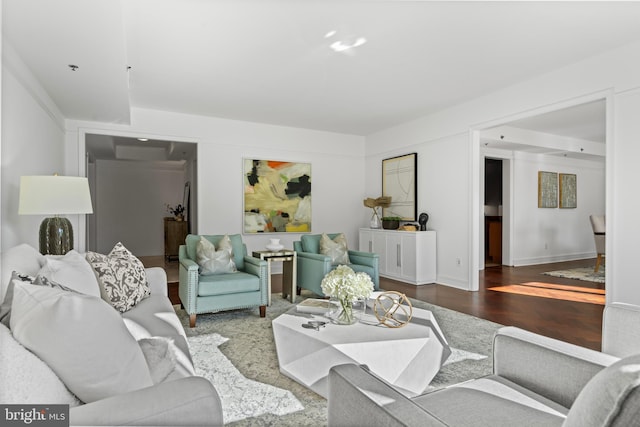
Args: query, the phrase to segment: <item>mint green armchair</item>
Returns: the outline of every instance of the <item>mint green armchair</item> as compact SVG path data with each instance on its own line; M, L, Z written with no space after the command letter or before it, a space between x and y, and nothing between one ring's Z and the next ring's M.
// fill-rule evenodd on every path
M267 262L247 255L247 249L239 234L229 235L233 251L233 258L238 271L233 273L206 275L199 275L199 267L196 261L196 249L201 236L189 234L186 238L186 244L179 247L179 297L184 308L189 315L190 327L195 327L197 314L216 312L226 310L259 307L261 317L265 317L268 300L268 287ZM224 235L205 235L204 237L217 247Z
M325 275L337 267L331 263L331 258L320 253L320 242L321 235L303 235L300 241L293 242L297 257L297 287L309 290L315 294L320 296L324 296L321 287L321 282ZM371 277L375 290L379 290L379 254L350 250L348 252L350 263L347 265L356 272L365 272ZM327 235L333 240L339 233L328 234Z

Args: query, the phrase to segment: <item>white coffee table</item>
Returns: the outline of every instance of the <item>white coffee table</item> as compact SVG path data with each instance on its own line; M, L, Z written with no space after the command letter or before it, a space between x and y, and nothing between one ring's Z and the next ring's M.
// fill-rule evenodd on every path
M412 322L404 327L396 329L372 325L377 322L369 309L360 323L352 325L337 325L329 323L318 331L301 326L311 320L328 320L322 316L297 313L295 307L289 311L275 319L272 323L280 370L284 374L326 398L328 394L327 378L330 368L336 365L348 363L365 364L371 371L391 384L404 394L411 397L422 393L436 374L450 353L449 346L432 313L423 309L414 308Z

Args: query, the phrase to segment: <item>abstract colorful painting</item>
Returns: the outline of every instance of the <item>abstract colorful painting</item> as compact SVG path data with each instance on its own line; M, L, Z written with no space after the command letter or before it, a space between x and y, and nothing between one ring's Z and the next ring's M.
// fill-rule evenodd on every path
M270 233L289 232L302 233L311 231L311 164L285 161L253 159L244 159L244 233Z

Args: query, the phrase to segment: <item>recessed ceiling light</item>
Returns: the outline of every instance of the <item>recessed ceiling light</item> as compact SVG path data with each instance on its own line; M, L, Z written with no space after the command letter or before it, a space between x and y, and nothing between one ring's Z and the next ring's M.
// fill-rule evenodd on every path
M361 46L367 42L366 38L362 37L359 37L352 41L344 41L340 40L333 43L329 46L336 52L344 52L357 47Z
M335 35L337 32L336 30L332 30L328 32L327 32L324 37L327 38L329 38Z
M142 142L146 142L150 139L146 138L136 138L140 141Z

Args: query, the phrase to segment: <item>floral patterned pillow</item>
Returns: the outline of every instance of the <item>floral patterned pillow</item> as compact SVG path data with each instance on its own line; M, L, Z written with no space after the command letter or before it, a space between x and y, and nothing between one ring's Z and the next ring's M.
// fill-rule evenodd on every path
M147 281L145 268L141 261L132 254L122 243L118 242L108 255L88 251L86 255L87 260L91 265L98 279L102 297L120 312L125 312L131 309L139 302L150 295L150 289Z

